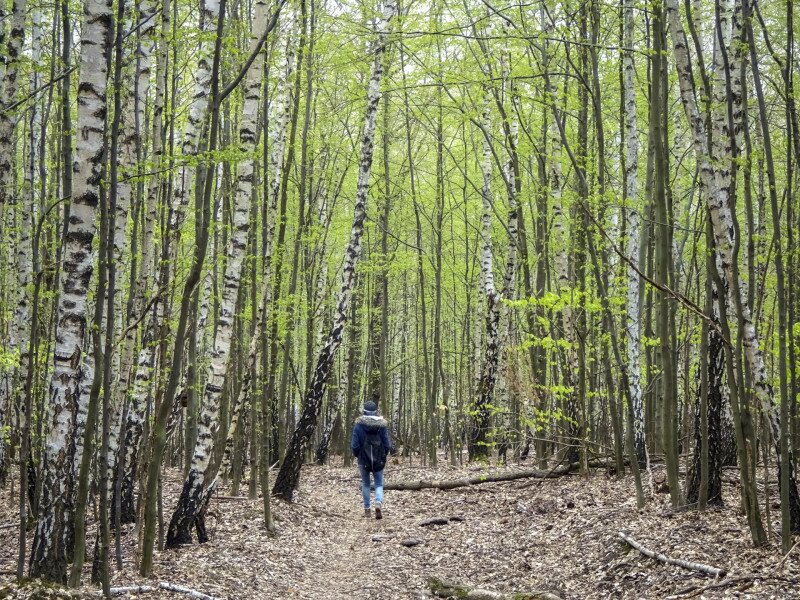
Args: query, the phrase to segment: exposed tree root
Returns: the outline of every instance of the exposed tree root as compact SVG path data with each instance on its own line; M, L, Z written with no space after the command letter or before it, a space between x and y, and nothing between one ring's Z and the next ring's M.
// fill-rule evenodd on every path
M546 591L514 592L509 593L471 587L442 581L434 577L428 579L429 588L434 595L441 598L453 598L469 600L562 600L560 596Z
M618 532L618 537L629 545L648 557L658 560L663 563L682 567L686 569L700 572L717 577L721 577L725 575L726 571L722 569L700 563L696 563L680 559L670 558L665 555L657 553L643 546L631 537L623 532Z

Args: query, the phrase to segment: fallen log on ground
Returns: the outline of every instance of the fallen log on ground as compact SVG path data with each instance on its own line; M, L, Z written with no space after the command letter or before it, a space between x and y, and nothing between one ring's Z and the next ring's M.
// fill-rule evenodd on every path
M579 466L576 464L548 470L531 469L489 473L459 479L447 480L431 480L403 481L387 483L384 487L385 490L407 491L415 491L432 488L445 490L487 483L511 481L528 478L547 479L560 477L569 474Z
M450 522L447 518L439 517L434 517L423 521L418 524L423 527L435 525L446 525Z
M717 577L722 577L726 575L726 570L700 563L696 563L680 559L670 558L663 554L657 553L643 546L634 539L623 532L618 532L618 537L632 547L648 557L655 559L663 563L678 566L686 569L700 572Z
M442 581L431 576L428 580L429 588L434 595L441 598L454 598L470 600L562 600L560 596L546 591L514 592L510 593L500 592L457 584Z

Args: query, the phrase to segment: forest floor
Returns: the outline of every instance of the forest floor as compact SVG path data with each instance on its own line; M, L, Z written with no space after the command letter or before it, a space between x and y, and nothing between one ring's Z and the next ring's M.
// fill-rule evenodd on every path
M601 598L800 598L800 547L783 562L778 538L771 547L753 549L743 517L738 513L737 471L726 470L724 489L725 508L703 512L670 510L668 494L653 495L644 509L637 511L631 477L610 477L601 471L586 478L576 474L548 480L527 479L478 485L450 490L386 491L383 520L365 519L360 500L360 482L355 468L342 468L340 458L333 467L305 466L295 503L273 502L277 535L270 538L262 524L261 500L214 498L208 512L209 543L156 553L154 579L192 588L220 599L399 599L432 598L426 581L431 577L502 592L548 591L566 599ZM16 563L17 529L12 525L17 517L7 490L0 491L0 598ZM668 556L724 568L728 574L720 580L648 559L616 538L622 530L647 547ZM390 463L386 470L387 481L457 478L476 474L476 467L441 467L435 470ZM153 583L137 577L134 564L135 534L123 536L124 570L113 573L113 586ZM165 512L174 505L181 483L178 471L169 471L165 483ZM420 522L431 517L460 518L445 525L421 526ZM138 597L187 598L165 592ZM400 543L413 537L423 542L408 548ZM779 512L772 509L773 531L779 524Z

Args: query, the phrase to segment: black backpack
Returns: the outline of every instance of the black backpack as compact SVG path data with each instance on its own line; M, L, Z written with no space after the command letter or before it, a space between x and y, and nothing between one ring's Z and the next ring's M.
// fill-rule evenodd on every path
M380 434L380 429L373 431L367 431L365 441L360 450L360 461L367 472L378 472L384 469L386 462L386 452Z

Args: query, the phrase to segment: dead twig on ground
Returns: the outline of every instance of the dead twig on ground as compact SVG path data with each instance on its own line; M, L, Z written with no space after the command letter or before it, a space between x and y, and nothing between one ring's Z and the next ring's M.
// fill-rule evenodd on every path
M618 537L629 545L648 557L655 559L663 563L682 567L683 568L700 572L717 577L722 577L726 574L726 570L700 563L696 563L680 559L671 558L663 554L657 553L645 547L628 535L623 532L618 532Z
M800 542L796 542L792 547L784 556L781 560L771 571L773 573L783 566L783 565L795 549L800 546Z

